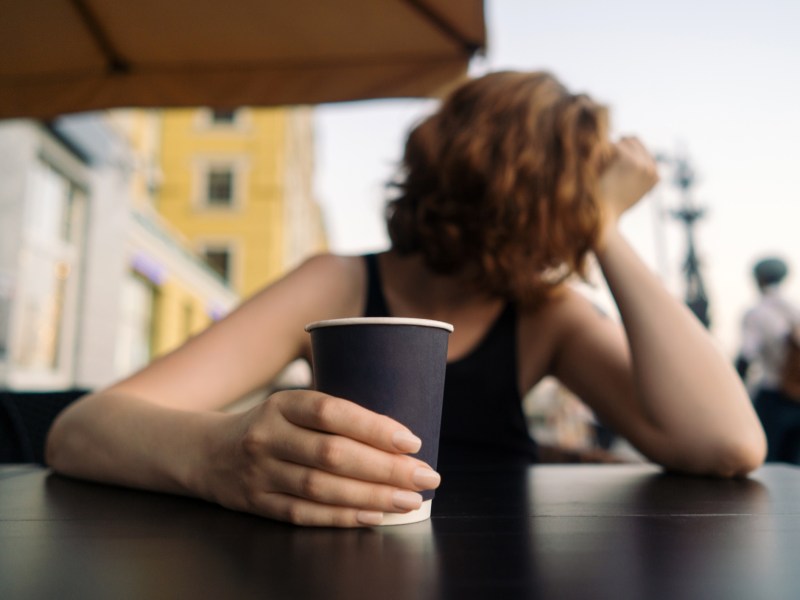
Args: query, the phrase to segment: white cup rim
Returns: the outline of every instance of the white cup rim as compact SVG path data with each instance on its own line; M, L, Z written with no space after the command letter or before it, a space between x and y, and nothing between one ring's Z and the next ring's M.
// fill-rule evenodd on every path
M309 332L316 328L335 326L362 325L410 325L439 328L452 333L455 327L452 324L441 321L426 319L398 317L352 317L348 318L344 318L324 320L312 322L305 326L305 331Z

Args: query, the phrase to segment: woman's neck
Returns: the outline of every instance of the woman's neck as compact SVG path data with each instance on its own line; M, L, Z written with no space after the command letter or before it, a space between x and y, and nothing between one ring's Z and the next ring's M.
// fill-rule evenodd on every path
M400 256L394 252L390 251L378 256L384 297L390 314L396 316L428 318L451 323L455 329L448 342L448 361L458 360L473 350L499 316L506 304L505 300L475 291L458 276L436 274L426 267L420 256Z
M383 290L389 310L396 316L407 316L414 315L443 320L466 311L490 309L504 304L502 300L474 290L461 274L445 275L432 272L425 264L423 258L419 255L402 256L392 250L378 256L383 284Z

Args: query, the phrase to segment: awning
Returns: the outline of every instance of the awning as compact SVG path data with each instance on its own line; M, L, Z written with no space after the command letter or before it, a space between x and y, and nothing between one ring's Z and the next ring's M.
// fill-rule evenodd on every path
M431 96L464 74L471 56L486 46L483 0L5 0L0 15L0 118L23 117L48 118L59 114L118 107L210 106L220 108L318 103L385 97Z

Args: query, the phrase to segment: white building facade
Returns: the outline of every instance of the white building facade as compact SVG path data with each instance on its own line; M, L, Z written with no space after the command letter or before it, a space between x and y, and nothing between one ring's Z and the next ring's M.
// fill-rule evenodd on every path
M134 200L131 183L142 161L103 112L57 119L52 125L26 120L0 121L0 388L39 390L99 387L145 364L151 357L155 307L162 289L184 289L195 301L182 307L187 337L197 330L198 323L219 318L235 306L239 297L199 259L193 255L148 206ZM198 305L207 314L196 315Z

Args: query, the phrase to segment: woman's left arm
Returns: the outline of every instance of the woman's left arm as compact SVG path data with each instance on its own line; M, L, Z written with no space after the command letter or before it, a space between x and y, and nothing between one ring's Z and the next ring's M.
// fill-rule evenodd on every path
M764 433L745 388L732 365L688 308L669 293L618 232L617 217L656 183L655 164L638 141L630 138L618 145L617 157L606 172L601 187L606 215L601 239L595 253L621 315L626 341L610 321L581 308L573 311L572 335L566 335L556 361L556 374L591 404L601 417L651 459L668 468L686 472L724 476L742 476L762 464L767 449Z

